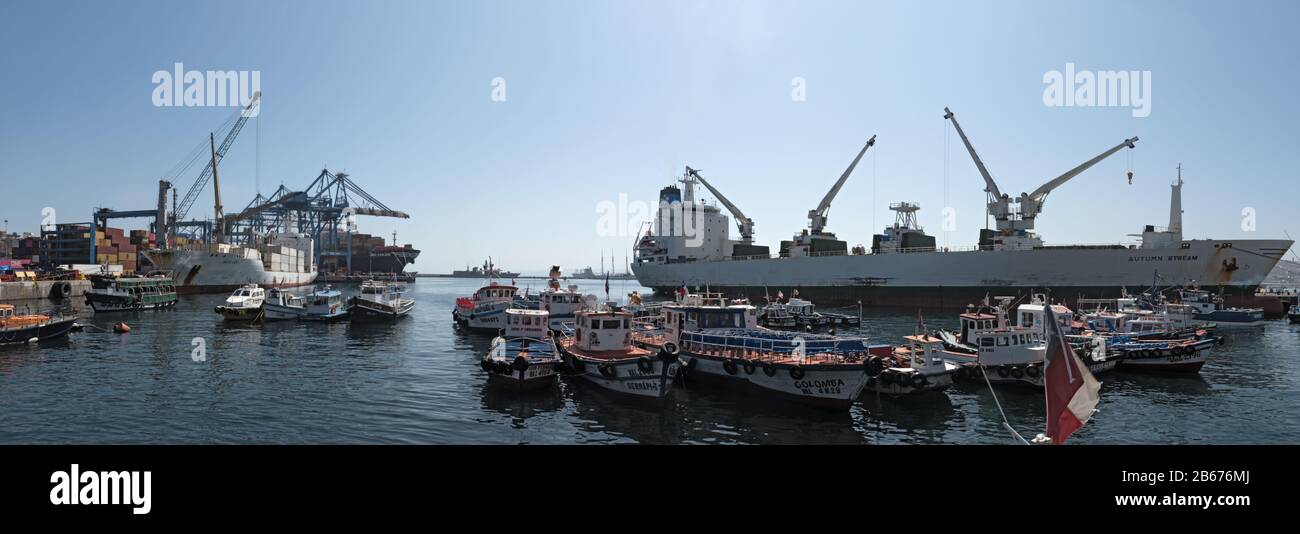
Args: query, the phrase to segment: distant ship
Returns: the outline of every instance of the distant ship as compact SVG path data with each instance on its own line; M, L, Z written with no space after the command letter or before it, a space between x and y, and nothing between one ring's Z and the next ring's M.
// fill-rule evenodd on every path
M1185 239L1182 232L1181 176L1172 184L1168 227L1145 226L1138 243L1103 245L1048 245L1032 231L1048 193L1121 148L1132 148L1138 138L1130 138L1033 191L1015 198L1002 194L949 111L948 114L985 180L989 212L997 227L980 230L979 245L962 250L942 248L916 222L917 203L898 203L890 206L897 214L895 223L874 236L870 250L861 245L849 248L824 228L830 203L862 155L862 151L816 209L809 211L810 227L781 244L778 255L752 241L753 222L689 166L680 182L660 190L660 201L672 209L661 209L653 225L639 235L632 268L641 284L665 295L689 286L753 298L794 290L818 303L943 307L960 307L990 295L1023 295L1046 291L1055 299L1118 297L1125 288L1136 290L1152 285L1171 286L1193 283L1222 290L1229 300L1248 301L1293 243L1290 239ZM730 222L717 205L695 201L694 185L703 184L732 215L741 232L740 240L728 239ZM686 217L697 219L693 236L682 229Z
M350 238L340 232L340 242L346 243L350 240L350 271L356 273L379 273L383 274L402 273L408 265L414 264L421 251L408 244L397 246L396 241L396 232L393 232L393 244L386 244L384 238L367 234L350 234ZM342 261L347 259L347 256L323 257L321 270L328 273L343 272L349 271L349 264Z
M229 293L246 284L256 284L265 288L281 288L301 286L313 283L317 276L317 267L313 258L313 240L305 235L294 233L277 233L255 238L256 243L244 246L221 243L189 243L166 249L150 250L142 252L158 271L170 272L178 293Z
M454 270L450 276L456 278L514 278L520 276L520 273L501 270L495 267L489 259L481 268L477 266L471 268L468 266L463 270Z

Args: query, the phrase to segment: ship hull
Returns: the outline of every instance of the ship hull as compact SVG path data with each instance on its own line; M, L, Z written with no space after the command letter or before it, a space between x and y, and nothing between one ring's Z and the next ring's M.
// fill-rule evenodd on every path
M246 284L256 284L264 288L288 288L312 284L317 276L317 272L302 272L266 270L260 260L227 253L180 249L175 250L149 251L144 253L158 270L171 272L177 292L182 294L205 293L229 293Z
M1227 297L1250 297L1293 242L1287 240L1249 240L1233 241L1187 240L1187 248L1153 249L1088 247L1066 247L1016 251L926 252L671 263L633 265L639 283L666 295L684 286L755 298L780 291L789 296L796 289L801 297L823 304L917 307L959 308L988 296L1027 295L1033 292L1050 292L1052 299L1103 298L1119 296L1122 290L1138 292L1156 282L1163 286L1196 283L1208 288L1222 288Z

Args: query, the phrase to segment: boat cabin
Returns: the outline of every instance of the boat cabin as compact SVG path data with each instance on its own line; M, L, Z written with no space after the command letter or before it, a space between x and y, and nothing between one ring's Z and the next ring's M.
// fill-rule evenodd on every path
M969 312L960 314L959 318L961 325L961 330L960 339L965 343L972 345L976 344L973 334L976 332L994 330L1002 326L1005 320L997 315L981 312Z
M751 305L730 305L723 301L723 305L665 305L662 310L664 325L669 339L680 339L681 333L709 329L736 328L757 328L757 308Z
M945 371L945 360L943 356L944 345L942 339L924 334L904 336L905 344L899 348L895 354L906 358L908 366L926 374Z
M505 311L505 337L510 338L521 338L544 339L549 333L549 311L512 308Z
M518 287L507 285L503 285L493 282L488 285L481 287L474 295L473 300L478 302L487 301L512 300L517 292Z
M281 289L272 289L268 291L266 301L280 306L291 307L303 307L303 300L301 297Z
M246 284L233 292L226 300L228 305L241 306L245 304L260 306L265 296L265 290L255 284Z
M814 313L815 307L812 302L798 298L791 298L786 303L786 307L791 314L802 316L812 316Z
M576 344L580 350L593 351L619 350L629 347L631 340L632 314L627 312L609 311L589 311L576 313L575 335Z

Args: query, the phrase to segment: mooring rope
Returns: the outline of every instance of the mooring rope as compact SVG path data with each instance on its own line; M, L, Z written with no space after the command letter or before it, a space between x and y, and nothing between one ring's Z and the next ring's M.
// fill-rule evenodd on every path
M1023 444L1030 445L1030 443L1021 436L1010 424L992 386L987 374L986 369L983 364L977 362L977 364L994 400L996 405L1003 420L1003 426L1017 439Z

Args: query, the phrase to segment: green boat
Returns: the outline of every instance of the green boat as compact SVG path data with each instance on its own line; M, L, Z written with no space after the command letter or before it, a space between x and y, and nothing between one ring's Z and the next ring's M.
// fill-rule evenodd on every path
M92 287L86 291L86 302L98 313L118 311L158 309L174 306L177 302L177 295L173 279L166 275L123 277L103 275L93 275L89 277Z

